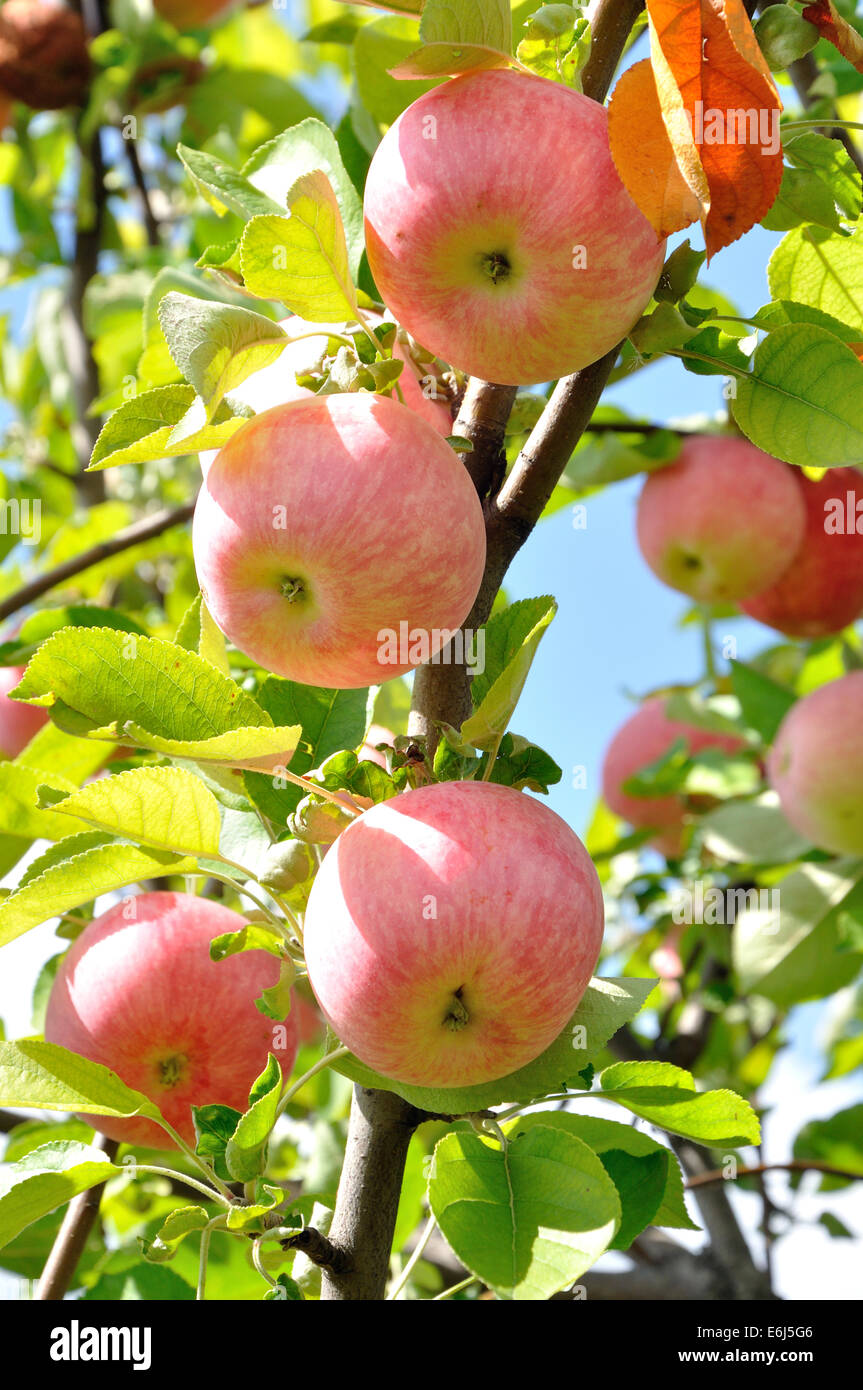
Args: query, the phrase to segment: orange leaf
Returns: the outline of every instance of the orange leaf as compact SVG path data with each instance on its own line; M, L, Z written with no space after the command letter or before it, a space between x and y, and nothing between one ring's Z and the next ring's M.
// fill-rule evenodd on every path
M615 161L626 186L658 232L663 219L681 227L683 215L702 220L708 256L739 238L763 217L775 199L782 178L782 154L779 136L779 102L775 86L755 38L741 0L647 0L651 39L651 62L657 96L653 99L645 76L632 79L622 93L612 144ZM657 99L668 138L664 145L655 130L655 107ZM665 162L670 154L679 169L680 181L671 178ZM650 159L659 187L648 188ZM622 128L625 115L629 117L631 128L628 138ZM646 106L639 111L633 92L638 91ZM646 140L649 158L638 148Z
M816 0L803 11L803 18L815 26L823 38L827 39L859 72L863 72L863 37L837 11L831 0Z
M609 136L612 155L622 181L636 204L660 236L664 237L691 224L702 215L702 202L687 182L665 126L655 76L649 60L644 59L622 74L615 87L609 109ZM690 142L697 167L701 167L690 135Z
M705 39L701 113L702 119L714 112L712 134L720 134L721 140L710 141L706 122L695 132L711 193L711 208L704 227L708 258L718 250L736 240L764 217L777 196L782 177L782 151L779 133L780 104L773 81L762 60L754 64L749 53L751 46L757 47L741 0L702 0L702 15Z

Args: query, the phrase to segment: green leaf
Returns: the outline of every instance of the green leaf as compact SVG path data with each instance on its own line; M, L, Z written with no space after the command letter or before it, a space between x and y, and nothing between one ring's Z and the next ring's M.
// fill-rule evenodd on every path
M603 1166L616 1187L622 1208L621 1226L610 1248L620 1250L627 1250L638 1235L654 1222L664 1193L671 1157L667 1150L636 1157L624 1150L608 1149L602 1157Z
M505 732L519 699L540 640L558 610L555 600L548 597L534 600L525 600L511 606L490 619L485 629L486 663L484 673L474 676L472 696L475 702L474 713L462 724L461 735L466 742L480 749L491 749Z
M276 985L263 989L261 996L254 1001L255 1005L262 1014L276 1022L281 1022L287 1018L290 1012L292 999L291 990L296 978L296 970L292 961L283 959L280 962L279 980Z
M585 1082L581 1075L590 1060L602 1051L611 1036L639 1012L657 982L651 979L595 979L591 982L572 1018L554 1042L533 1062L501 1079L464 1088L425 1088L407 1085L381 1076L350 1055L333 1062L333 1067L362 1085L396 1092L419 1108L438 1114L467 1114L506 1102L528 1101L567 1089L585 1089Z
M118 738L128 732L130 742L152 735L171 742L199 744L246 727L254 732L269 727L271 720L251 696L195 653L162 639L142 638L105 629L64 629L46 641L28 666L18 690L33 703L51 707L56 721L70 732Z
M265 1169L269 1137L276 1120L282 1080L281 1068L276 1058L270 1053L266 1069L254 1084L250 1096L250 1108L240 1119L233 1134L226 1144L225 1159L229 1173L234 1180L246 1182L257 1178Z
M807 226L790 231L773 253L768 264L768 281L772 298L794 300L821 309L848 324L863 331L863 233L858 229L850 238L822 228Z
M277 360L288 337L283 328L268 318L249 309L209 302L171 290L159 303L159 320L174 362L205 404L208 425L225 395L235 389L250 375L269 366Z
M361 744L367 725L368 689L338 690L302 685L269 675L258 689L256 699L277 726L301 726L300 742L290 764L292 772L303 776L340 750L355 748ZM245 784L252 799L261 810L278 824L284 824L289 813L295 809L304 794L302 789L291 784L275 788L272 777L246 773Z
M112 840L98 832L85 832L79 836L69 836L29 866L27 875L13 892L0 903L0 945L4 945L47 919L89 902L103 894L148 879L192 872L197 868L195 860L168 852L144 849L132 844Z
M754 32L766 60L772 71L782 70L811 51L818 42L818 30L788 5L776 3L765 8L754 25Z
M300 177L315 171L323 171L333 188L340 210L347 246L350 271L354 277L358 274L364 247L363 212L361 199L345 169L338 143L331 130L323 122L310 118L290 126L270 141L258 147L243 167L242 174L253 186L271 199L273 207L261 211L277 211L282 215L291 191Z
M513 61L509 53L481 45L462 43L432 43L418 48L389 70L391 76L397 80L416 79L511 67Z
M859 1173L863 1179L863 1104L856 1104L825 1119L810 1121L800 1132L794 1141L793 1154L794 1159L819 1161L844 1170ZM846 1186L846 1180L825 1174L821 1181L821 1190L830 1190Z
M150 1301L171 1302L195 1300L195 1290L171 1268L143 1262L117 1272L105 1270L83 1295L82 1301L116 1302L123 1301Z
M220 216L229 210L245 220L258 216L282 211L280 204L258 189L245 174L239 173L217 157L179 144L177 148L178 155L199 193Z
M736 660L731 660L731 683L734 694L740 702L742 716L748 727L754 729L766 744L772 744L782 721L796 700L794 692L781 685L754 668Z
M210 423L203 419L192 433L183 433L183 440L173 438L175 431L187 418L196 401L194 388L187 385L165 385L140 393L114 411L100 431L88 469L97 471L120 464L141 463L221 447L252 413L234 413L223 401Z
M76 790L74 783L59 775L14 762L2 761L0 765L0 833L32 840L40 838L58 840L82 830L84 822L39 809L37 802L37 788L50 780L59 791L72 792Z
M285 1199L284 1189L266 1184L259 1177L255 1183L255 1200L247 1205L235 1205L229 1210L227 1220L227 1229L231 1231L242 1231L252 1227L259 1228L262 1219Z
M424 0L419 32L423 44L447 43L484 45L509 54L512 46L512 18L510 0L447 0Z
M462 1263L503 1299L545 1301L556 1292L573 1284L608 1248L620 1223L620 1203L614 1186L596 1155L581 1141L561 1130L537 1126L501 1148L471 1133L449 1133L435 1147L429 1183L429 1203L442 1233Z
M783 1008L799 1002L832 994L855 978L863 958L858 951L841 951L840 919L842 911L859 911L863 902L863 860L841 860L833 864L806 864L783 879L766 906L747 908L737 916L732 943L733 958L743 992L757 992Z
M605 1069L600 1075L601 1094L661 1128L705 1144L736 1146L759 1143L760 1126L756 1115L747 1101L729 1089L696 1093L693 1077L682 1069L666 1063L646 1062L622 1062Z
M861 330L853 328L821 310L789 300L778 300L761 307L751 319L752 324L769 332L777 328L792 324L808 324L823 328L845 343L856 343L859 339Z
M544 1111L520 1116L505 1126L506 1133L525 1131L537 1124L566 1130L582 1141L597 1154L614 1181L614 1175L605 1160L606 1153L624 1154L640 1159L664 1155L667 1159L664 1186L652 1215L645 1222L674 1228L695 1230L700 1229L691 1219L686 1209L682 1176L678 1161L670 1150L640 1130L609 1119L563 1111ZM619 1248L620 1232L614 1243L614 1248ZM624 1222L626 1218L626 1205L624 1201Z
M85 626L112 627L122 631L134 632L144 636L148 635L146 629L130 616L117 610L92 604L74 604L61 607L41 609L27 617L15 637L0 645L0 665L22 665L29 661L39 645L55 632L67 626L80 627Z
M527 789L547 795L550 786L559 783L562 777L562 770L546 752L522 737L506 734L501 742L489 781L519 789Z
M518 60L540 76L565 83L581 91L580 75L591 53L591 34L589 22L577 7L564 4L549 4L542 7L527 21L525 37L519 42L516 52Z
M845 147L840 140L823 136L814 132L806 132L795 137L784 145L784 158L798 169L810 171L818 176L828 188L832 197L842 213L851 221L857 221L863 208L863 179L859 170Z
M357 302L349 265L345 235L335 194L324 172L317 170L301 177L289 193L289 217L259 217L248 224L242 238L240 253L244 279L248 289L262 297L280 300L295 313L311 321L337 323L357 318Z
M752 371L736 380L736 395L731 402L734 418L747 437L761 449L797 466L822 468L863 462L863 365L851 348L821 328L807 325L791 325L773 330L752 354ZM774 287L774 292L782 294L782 287Z
M778 864L794 862L808 851L809 845L790 825L780 810L776 794L769 792L755 799L730 803L707 813L700 821L700 829L706 848L721 859L735 863Z
M95 1146L74 1141L57 1141L36 1149L17 1162L0 1166L0 1247L4 1246L28 1226L79 1194L123 1171Z
M42 1109L126 1117L138 1116L160 1122L162 1118L157 1107L148 1097L128 1087L108 1068L54 1044L26 1038L13 1043L0 1043L0 1105L30 1109Z
M226 1182L231 1181L231 1176L225 1161L226 1148L242 1117L241 1113L233 1108L218 1104L210 1104L200 1107L192 1106L193 1120L197 1137L196 1153L211 1162L216 1176Z
M199 592L186 612L175 636L176 644L188 650L195 651L206 661L225 675L230 675L230 664L227 656L225 638L214 622Z
M217 801L198 778L183 769L142 767L99 780L71 794L56 806L55 814L70 815L113 834L180 855L218 855L221 820Z
M285 766L290 762L300 734L300 728L246 727L225 732L207 739L187 740L164 738L130 722L123 728L124 736L131 741L170 757L188 759L203 765L224 766L240 769L253 770Z
M211 1214L202 1207L178 1207L162 1224L152 1240L141 1239L141 1246L144 1258L152 1264L162 1264L173 1257L186 1237L196 1231L202 1231L209 1223Z

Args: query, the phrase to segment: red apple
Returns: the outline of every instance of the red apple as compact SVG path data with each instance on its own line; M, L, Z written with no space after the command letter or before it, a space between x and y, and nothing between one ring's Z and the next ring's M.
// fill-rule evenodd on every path
M233 398L249 406L257 413L292 400L308 398L315 393L308 388L298 385L297 378L312 369L326 348L328 336L332 333L341 333L357 325L328 325L308 321L293 315L279 322L292 341L284 347L276 361L252 374L230 393ZM412 360L402 344L397 341L394 347L394 356L405 363L398 381L406 405L417 413L445 437L453 434L453 423L449 405L441 398L436 399L424 393L421 369ZM206 475L218 451L204 451L199 456L202 472ZM366 316L373 328L384 321L381 315L370 311Z
M312 888L305 921L305 953L312 988L335 1033L364 1062L387 1077L422 1086L466 1087L508 1074L538 1056L563 1029L582 996L598 959L603 929L602 897L596 870L578 837L551 809L523 793L490 783L444 782L409 791L373 807L349 827L329 850Z
M783 721L768 759L768 776L787 819L798 832L820 848L839 854L863 855L863 671L857 670L818 688L794 704Z
M10 96L37 110L53 110L82 104L86 98L90 75L90 63L84 26L80 14L73 9L52 0L7 0L0 9L0 87L5 96Z
M637 797L623 791L623 784L637 773L662 758L677 740L683 739L689 756L713 746L731 754L743 746L742 740L669 719L665 714L665 697L654 697L647 700L618 730L606 751L602 774L603 798L611 810L636 828L650 828L659 832L650 843L670 858L680 853L683 842L683 832L686 810L683 798L676 793L661 797Z
M788 569L775 584L740 604L746 614L790 637L813 639L838 633L863 613L863 475L855 468L832 468L817 482L796 470L794 474L806 508L805 536Z
M343 688L373 685L411 669L439 651L468 614L482 578L485 556L485 529L478 496L458 456L433 428L401 404L381 395L359 393L314 396L275 408L253 418L226 443L203 482L194 517L193 548L200 585L213 619L232 642L266 669L306 684Z
M154 0L154 8L159 15L178 29L187 29L204 27L230 10L237 7L237 0Z
M621 184L609 150L606 110L601 105L561 84L505 69L463 75L421 96L391 126L373 156L364 195L367 252L372 272L384 302L415 339L458 369L500 384L530 384L554 379L598 360L630 331L651 297L661 270L664 246Z
M278 981L278 961L265 951L244 952L217 963L210 960L209 945L215 936L242 928L245 919L219 904L181 893L153 892L129 898L92 921L74 943L60 967L49 998L44 1037L115 1071L126 1084L153 1099L166 1119L190 1145L195 1143L191 1106L219 1103L245 1111L251 1084L265 1067L269 1051L277 1055L286 1076L292 1069L298 1046L296 1021L291 1014L284 1024L286 1044L280 1051L274 1041L274 1023L255 1008L254 999ZM84 1115L85 1120L107 1136L131 1144L164 1147L170 1140L152 1120Z
M9 698L7 692L13 689L21 682L25 667L0 667L0 756L10 759L15 759L49 718L44 708L34 706Z
M670 587L706 603L742 599L757 593L775 582L787 570L804 537L806 514L795 471L742 438L701 436L686 439L675 462L648 476L638 502L637 533L642 555L655 574Z

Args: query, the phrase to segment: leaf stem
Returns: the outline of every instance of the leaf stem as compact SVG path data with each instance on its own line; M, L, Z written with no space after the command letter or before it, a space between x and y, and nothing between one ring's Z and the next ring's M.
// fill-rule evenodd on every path
M291 1100L306 1083L315 1075L326 1068L335 1060L349 1054L350 1049L345 1046L339 1046L319 1059L315 1064L285 1091L279 1102L276 1113L277 1118L282 1114Z
M421 1258L436 1227L436 1219L434 1215L430 1215L421 1236L387 1297L387 1301L396 1301L407 1283L415 1267Z

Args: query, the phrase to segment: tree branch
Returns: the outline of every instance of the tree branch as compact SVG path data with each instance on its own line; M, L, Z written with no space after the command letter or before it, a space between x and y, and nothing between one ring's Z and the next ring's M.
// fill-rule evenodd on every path
M393 1235L407 1150L414 1131L426 1116L392 1092L376 1091L355 1084L346 1153L328 1240L338 1254L341 1268L325 1267L322 1276L321 1301L382 1301L385 1294Z
M156 537L166 531L191 519L195 505L194 501L176 508L163 510L150 517L145 517L119 532L112 539L103 541L42 575L38 576L0 603L0 621L4 620L53 588L91 567L122 552Z
M344 1272L346 1261L343 1251L338 1248L325 1236L315 1228L307 1227L279 1243L286 1250L295 1249L301 1251L310 1261L319 1266L330 1269L333 1273Z
M687 1185L693 1184L696 1201L711 1242L710 1250L717 1267L723 1273L727 1287L724 1298L733 1301L762 1301L775 1299L768 1276L756 1264L730 1204L725 1189L714 1182L699 1184L698 1179L711 1172L703 1148L670 1134L670 1139L688 1179Z
M138 154L135 140L123 138L123 142L126 148L127 157L134 183L140 197L144 222L150 247L157 248L161 245L161 240L159 223L153 210L145 178Z
M849 1180L863 1181L863 1172L855 1172L837 1167L828 1163L814 1160L794 1160L782 1163L763 1163L738 1169L732 1176L720 1169L703 1172L690 1178L685 1185L688 1190L723 1181L734 1181L751 1176L757 1176L774 1171L784 1171L794 1173L801 1173L812 1171Z
M104 1183L80 1194L70 1202L42 1274L36 1295L37 1301L61 1301L71 1285L77 1266L97 1217ZM115 1158L119 1146L116 1141L100 1136L95 1141L95 1146L103 1151L111 1161Z

